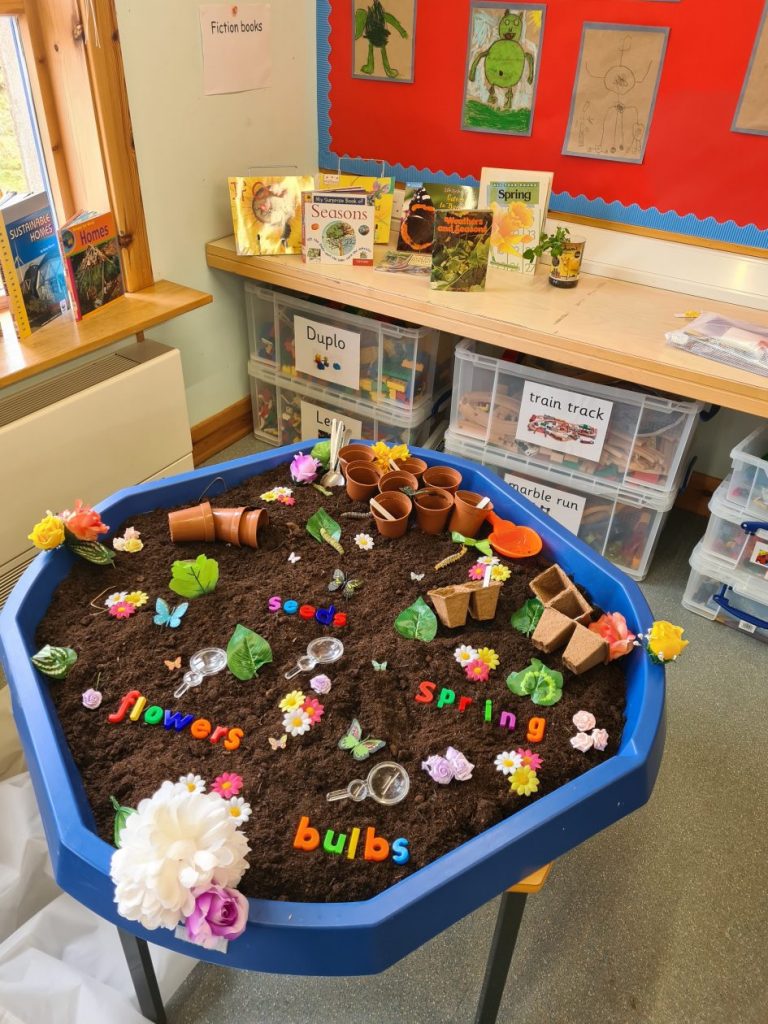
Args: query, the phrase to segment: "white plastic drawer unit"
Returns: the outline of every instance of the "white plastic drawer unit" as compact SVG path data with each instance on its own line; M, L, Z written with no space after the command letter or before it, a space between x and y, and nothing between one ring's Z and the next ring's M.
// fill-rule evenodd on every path
M754 581L737 571L729 574L723 570L722 566L707 555L699 541L690 557L691 570L682 603L685 608L708 619L752 635L764 642L768 641L768 602L762 589L755 586Z
M676 490L684 469L683 458L689 446L702 404L587 379L575 379L564 366L554 372L508 360L513 354L465 338L456 348L450 431L479 441L500 452L510 452L532 466L553 467L575 479L598 480L655 496Z
M764 427L755 431L733 449L731 455L733 468L726 497L729 503L750 513L752 518L761 519L768 519L768 428Z
M739 572L742 577L752 580L757 592L762 591L768 605L768 512L763 513L762 519L748 519L746 510L731 506L726 499L734 487L730 476L724 480L716 490L709 503L710 514L705 535L702 540L702 551L710 560L720 565L725 573Z
M287 379L322 388L342 398L358 398L393 409L399 413L430 409L436 395L450 387L455 337L430 328L411 326L395 320L360 314L340 305L309 301L287 292L261 287L246 281L245 292L251 359Z

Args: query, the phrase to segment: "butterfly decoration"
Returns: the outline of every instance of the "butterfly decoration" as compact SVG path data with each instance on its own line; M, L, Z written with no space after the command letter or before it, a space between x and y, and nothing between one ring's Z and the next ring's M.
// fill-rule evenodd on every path
M172 660L164 659L164 663L166 667L170 672L181 668L181 656L177 656L176 658Z
M292 551L288 557L288 561L292 564L297 563L302 557L298 555Z
M417 582L421 581L424 577L425 573L416 573L412 571L410 573L410 577L412 581L417 581Z
M349 579L340 568L336 568L333 572L332 578L327 588L329 592L341 591L342 596L346 597L350 597L354 596L355 592L362 587L363 581L359 579Z
M381 672L386 671L388 665L387 661L379 662L373 659L371 662L374 671Z
M283 734L278 740L272 737L268 737L269 743L272 750L275 751L279 749L285 749L287 741L287 734Z
M363 761L386 745L386 741L370 737L362 738L362 727L357 719L353 719L348 732L338 741L338 749L349 750L356 761Z
M188 602L183 602L171 609L166 601L158 596L155 607L156 613L153 620L156 625L163 626L168 626L175 629L179 627L182 619L188 607Z

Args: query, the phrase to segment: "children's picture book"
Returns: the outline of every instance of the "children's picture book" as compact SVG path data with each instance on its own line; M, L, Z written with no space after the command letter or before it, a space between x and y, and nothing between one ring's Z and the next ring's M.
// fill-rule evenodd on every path
M347 190L360 188L373 195L375 212L375 244L385 244L389 243L394 195L394 178L383 176L368 176L334 172L321 170L317 176L317 187L324 190L333 189Z
M50 201L45 192L13 195L0 205L0 267L16 333L19 339L27 338L33 332L64 313L68 308L66 280L58 243L55 220Z
M406 184L397 245L398 251L410 251L431 254L434 235L435 211L441 209L473 209L477 207L478 199L478 189L468 186L423 182Z
M413 274L427 276L431 273L432 255L412 252L401 252L391 249L386 251L375 269L382 272Z
M59 233L75 320L79 320L124 294L124 285L116 226L111 211L101 215L92 211L78 214L64 225Z
M234 233L238 255L270 255L297 254L301 252L301 192L313 189L315 184L313 176L260 176L256 177L230 177L228 181Z
M430 283L432 289L455 291L484 291L488 264L493 215L491 210L465 210L437 210L435 216L435 238L432 256Z
M372 266L375 226L375 211L373 194L362 191L322 190L304 192L302 199L302 255L305 263L346 264L357 266Z
M535 259L530 261L523 259L523 251L537 245L546 220L553 177L552 172L542 172L483 167L481 172L480 185L480 202L482 206L490 208L494 213L489 267L532 274L535 270Z

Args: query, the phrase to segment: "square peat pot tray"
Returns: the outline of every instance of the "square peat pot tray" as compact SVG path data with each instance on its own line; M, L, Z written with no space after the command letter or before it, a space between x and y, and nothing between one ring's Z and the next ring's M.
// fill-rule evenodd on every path
M222 954L185 942L166 929L150 931L117 916L108 868L113 848L97 836L85 792L48 693L49 684L34 668L29 658L35 651L34 635L55 590L70 568L74 555L63 549L38 555L17 584L0 615L0 647L12 695L13 709L41 812L56 880L61 888L101 916L133 934L186 955L235 968L288 974L328 976L371 974L382 971L537 868L553 860L647 802L659 769L664 741L664 671L637 649L624 660L627 684L626 721L617 754L366 901L342 903L303 903L250 899L249 923L244 934ZM641 631L647 631L653 619L638 585L504 483L489 469L445 453L416 449L412 451L432 464L456 467L462 473L465 486L491 496L498 515L535 529L544 539L543 553L559 563L602 608L620 612ZM96 506L111 529L141 512L193 502L214 478L223 476L229 487L288 462L308 441L123 490Z

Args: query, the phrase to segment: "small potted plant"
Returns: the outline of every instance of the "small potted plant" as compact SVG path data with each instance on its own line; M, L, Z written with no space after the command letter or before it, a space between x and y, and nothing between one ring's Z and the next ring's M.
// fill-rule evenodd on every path
M542 233L536 246L524 250L522 258L531 261L546 252L550 253L552 265L549 275L549 281L552 286L563 288L575 288L578 283L586 239L579 237L570 238L569 229L558 225L554 234Z

